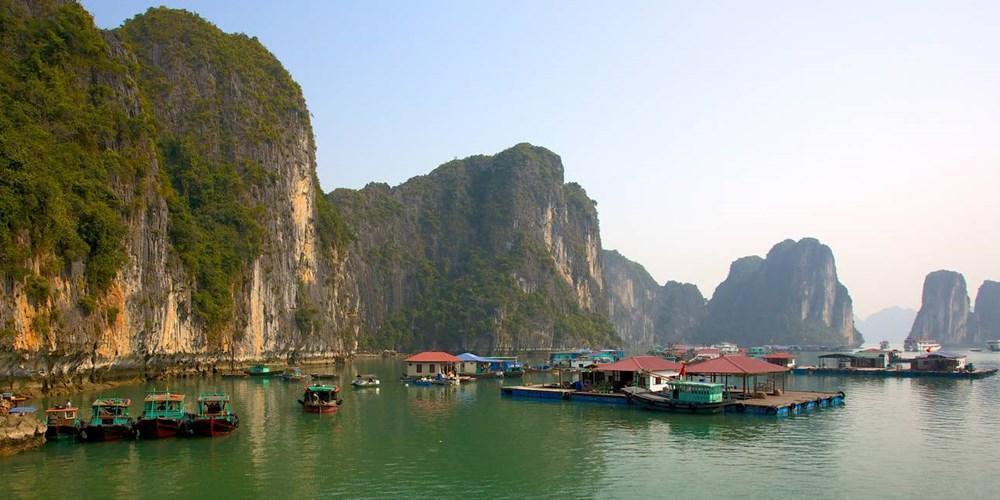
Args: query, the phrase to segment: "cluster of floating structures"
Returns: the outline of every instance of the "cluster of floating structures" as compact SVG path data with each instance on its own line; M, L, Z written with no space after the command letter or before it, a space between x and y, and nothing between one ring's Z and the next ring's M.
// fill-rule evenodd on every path
M932 377L978 379L994 375L998 369L979 369L963 354L940 351L927 352L912 358L905 358L900 351L874 348L853 352L831 353L818 356L818 365L796 367L795 373L817 375L839 375L901 377Z

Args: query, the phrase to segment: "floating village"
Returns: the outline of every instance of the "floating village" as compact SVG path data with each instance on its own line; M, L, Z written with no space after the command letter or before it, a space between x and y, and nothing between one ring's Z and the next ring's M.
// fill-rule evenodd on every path
M649 411L697 414L743 414L782 417L845 404L844 391L824 392L789 390L789 378L798 375L825 375L871 377L933 377L975 379L996 375L997 369L977 369L964 355L940 351L939 344L928 341L906 347L912 354L882 345L878 348L819 354L817 365L797 365L797 357L802 348L795 346L740 347L727 343L710 346L675 346L654 349L643 355L626 356L625 351L614 349L597 350L585 349L550 352L546 363L530 365L513 356L481 356L468 352L456 355L436 350L404 357L400 383L408 387L452 387L482 379L524 379L526 373L546 373L546 383L500 384L500 396L514 400L546 400L621 405ZM138 416L132 416L132 400L112 395L95 399L88 410L65 403L44 410L44 437L49 440L74 440L80 442L222 436L237 430L241 422L226 392L201 392L189 408L185 394L157 390L146 393ZM256 365L222 377L262 377L303 384L301 396L289 404L298 405L304 413L334 414L343 403L340 385L324 383L338 374L305 373L301 367L273 368L267 365ZM0 415L7 419L34 415L38 410L27 395L4 393L0 399ZM378 375L358 373L349 384L355 390L377 389L382 385Z

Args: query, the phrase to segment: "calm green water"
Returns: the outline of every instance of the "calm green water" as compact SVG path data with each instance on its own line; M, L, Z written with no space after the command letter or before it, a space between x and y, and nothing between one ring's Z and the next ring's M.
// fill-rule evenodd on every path
M229 437L87 444L56 443L0 461L0 478L6 498L59 497L259 497L263 498L358 497L520 498L544 496L572 497L797 498L978 498L995 497L1000 469L1000 380L869 379L795 376L789 379L799 389L846 390L847 406L782 419L751 416L688 416L644 412L620 407L500 398L498 381L481 381L458 387L406 387L397 381L402 369L398 361L366 360L338 368L345 381L356 371L378 373L384 382L380 391L343 389L345 404L336 415L305 415L295 401L303 384L269 380L215 378L171 381L168 388L195 396L198 391L218 388L231 393L242 427ZM971 353L970 358L982 367L1000 365L1000 354ZM104 392L140 400L147 386L130 386ZM71 397L75 405L87 405L97 393ZM133 403L133 414L140 413L140 403Z

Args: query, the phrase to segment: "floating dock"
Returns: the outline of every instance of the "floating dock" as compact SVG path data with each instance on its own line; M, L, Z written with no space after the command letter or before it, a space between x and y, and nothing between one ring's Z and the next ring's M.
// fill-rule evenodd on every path
M930 371L906 369L899 370L895 369L867 368L842 368L797 367L791 371L795 374L830 376L854 376L906 378L927 377L962 379L980 379L997 374L998 369L979 369L972 371Z
M787 416L822 408L840 406L844 404L845 394L841 392L834 393L824 392L788 391L780 395L767 395L763 397L745 398L736 397L725 402L724 412L762 415ZM629 399L622 393L601 393L577 391L573 389L539 386L501 386L501 394L505 396L539 399L572 401L621 405L630 405ZM741 393L729 393L738 396Z

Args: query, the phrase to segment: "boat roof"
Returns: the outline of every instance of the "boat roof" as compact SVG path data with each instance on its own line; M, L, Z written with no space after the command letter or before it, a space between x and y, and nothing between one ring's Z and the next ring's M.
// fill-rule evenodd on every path
M405 360L407 362L444 362L448 363L461 362L463 360L447 352L433 351L426 351L428 352L423 352L410 357Z
M779 352L775 353L772 353L762 356L763 359L795 359L796 357L795 355L785 352Z
M688 365L686 371L690 374L748 375L755 375L788 372L789 368L770 363L759 359L746 356L738 355L734 356L724 356Z
M338 390L336 386L329 386L321 384L317 384L315 385L311 385L306 387L306 391L313 392L330 392Z
M721 387L724 385L719 383L703 382L692 381L678 380L671 380L666 382L666 385L692 386L701 387Z
M92 404L92 406L127 406L131 405L131 400L127 398L120 398L113 397L109 398L99 398L95 400Z
M74 412L80 409L76 407L59 407L55 407L47 409L45 413L61 413L73 411Z
M185 399L185 395L183 394L172 393L164 391L148 392L144 399L145 402L174 401L182 401Z
M936 358L957 359L966 357L965 355L957 353L951 352L937 351L939 352L927 353L916 357L919 358Z
M662 371L680 371L681 365L656 356L646 355L640 356L634 356L609 364L599 365L595 370L603 372L613 371L624 372L640 372L645 371L649 372Z
M489 362L490 359L468 352L457 355L457 357L463 361L482 362Z
M201 393L198 398L198 401L230 401L230 396L223 392L211 392L209 393Z

